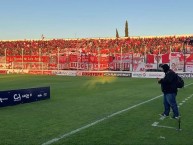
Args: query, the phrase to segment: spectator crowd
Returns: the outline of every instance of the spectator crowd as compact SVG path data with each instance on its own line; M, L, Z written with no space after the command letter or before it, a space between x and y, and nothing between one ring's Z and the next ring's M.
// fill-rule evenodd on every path
M162 54L170 52L181 52L183 49L183 45L185 41L189 40L192 36L169 36L167 37L153 37L149 38L143 37L135 37L121 38L91 39L64 39L42 40L25 40L19 41L21 40L15 41L0 41L0 56L4 56L6 51L6 56L28 55L39 55L40 52L42 56L47 56L54 53L74 52L89 53L111 54L118 53L139 53L143 55L144 54Z
M151 61L154 62L154 57L160 54L167 54L165 56L169 56L168 54L171 52L184 52L185 48L190 50L190 48L187 48L188 44L192 43L192 35L187 36L148 37L130 37L116 38L74 39L56 39L48 40L44 39L40 40L28 40L6 41L0 41L0 62L2 66L1 68L21 68L27 69L30 68L57 69L73 69L81 67L81 69L93 69L95 70L99 68L106 69L112 67L116 70L121 67L120 62L128 71L130 65L129 58L131 55L136 57L136 60L133 56L132 61L133 62L141 60L145 61L145 56L148 56L145 62L149 63L150 57L151 56ZM191 45L190 45L192 50L192 44ZM120 60L120 55L122 57ZM6 67L4 65L5 62Z

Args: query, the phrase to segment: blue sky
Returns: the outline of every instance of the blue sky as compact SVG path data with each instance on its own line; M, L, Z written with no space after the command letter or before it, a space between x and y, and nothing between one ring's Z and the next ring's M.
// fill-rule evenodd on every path
M149 36L172 35L193 34L193 21L192 17L193 11L192 7L193 5L193 0L1 0L0 5L0 40L36 39L40 39L42 34L48 39L72 38L115 37L116 28L117 28L120 36L124 36L125 21L128 20L129 30L129 36Z

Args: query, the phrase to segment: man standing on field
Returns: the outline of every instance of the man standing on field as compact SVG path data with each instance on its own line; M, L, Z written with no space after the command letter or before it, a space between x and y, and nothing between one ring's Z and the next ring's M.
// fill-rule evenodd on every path
M171 108L173 112L173 117L171 118L178 119L179 119L179 112L176 100L177 92L178 91L177 88L176 84L177 80L176 80L177 78L175 72L171 70L169 66L166 64L164 64L160 66L163 70L165 74L165 77L161 79L158 79L158 83L161 84L161 88L163 93L163 97L164 111L164 112L160 115L165 117L169 116L170 111L170 107Z

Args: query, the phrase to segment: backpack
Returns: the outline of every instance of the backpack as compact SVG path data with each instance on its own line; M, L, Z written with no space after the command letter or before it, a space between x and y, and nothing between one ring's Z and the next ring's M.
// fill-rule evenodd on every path
M178 74L177 76L177 83L176 81L177 88L183 88L184 86L184 81Z

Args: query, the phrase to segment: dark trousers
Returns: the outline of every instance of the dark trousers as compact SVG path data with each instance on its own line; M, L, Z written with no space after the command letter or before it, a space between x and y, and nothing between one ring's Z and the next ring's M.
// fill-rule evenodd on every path
M176 98L177 94L175 93L166 93L165 92L163 101L164 105L164 114L168 116L170 112L170 108L172 108L173 113L174 117L178 117L179 116L179 112L178 107L176 102Z

